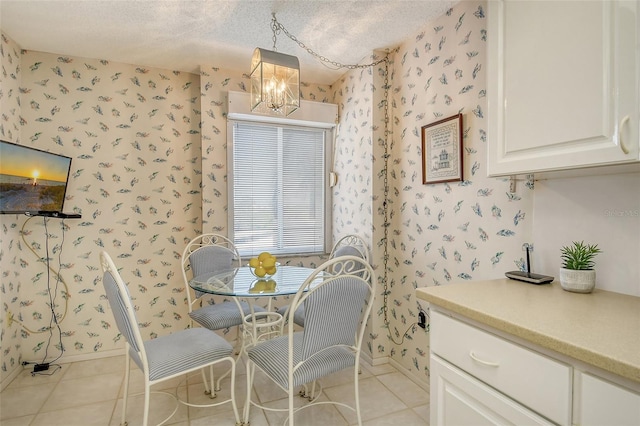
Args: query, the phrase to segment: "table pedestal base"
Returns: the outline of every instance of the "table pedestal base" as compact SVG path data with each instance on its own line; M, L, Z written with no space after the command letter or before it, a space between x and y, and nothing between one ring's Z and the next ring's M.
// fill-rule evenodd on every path
M244 350L257 344L258 343L281 335L282 333L283 316L275 312L256 312L253 314L248 315L243 318L243 348Z

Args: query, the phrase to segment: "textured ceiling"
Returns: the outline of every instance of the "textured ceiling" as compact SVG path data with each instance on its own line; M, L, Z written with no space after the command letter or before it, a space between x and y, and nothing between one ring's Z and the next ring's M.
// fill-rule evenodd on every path
M372 50L391 48L425 28L428 22L446 12L456 1L436 0L263 0L155 1L151 0L67 1L0 0L1 29L24 49L48 52L64 55L103 59L139 65L198 73L201 64L248 72L253 48L258 47L273 50L271 15L274 11L279 22L309 48L330 59L345 64L367 63ZM277 39L277 51L298 56L301 67L301 81L330 84L345 72L325 66L281 33Z

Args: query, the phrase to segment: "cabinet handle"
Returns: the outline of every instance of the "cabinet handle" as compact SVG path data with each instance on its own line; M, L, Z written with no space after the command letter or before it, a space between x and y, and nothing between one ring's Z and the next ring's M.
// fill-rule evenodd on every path
M618 136L620 148L621 148L624 154L629 154L629 150L625 145L622 136L622 129L625 124L630 120L630 116L628 115L621 120L618 131Z
M470 351L469 356L475 361L483 365L491 367L499 367L499 363L492 362L479 359L474 353L473 351Z

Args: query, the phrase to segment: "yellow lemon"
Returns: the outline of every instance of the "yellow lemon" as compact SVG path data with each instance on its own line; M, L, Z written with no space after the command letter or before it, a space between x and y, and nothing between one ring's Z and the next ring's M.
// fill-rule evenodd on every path
M266 271L265 270L262 266L258 266L254 271L255 275L259 277L263 277L266 275Z
M258 259L261 263L262 262L266 259L271 257L271 254L268 252L263 252L259 254Z
M265 268L266 274L272 275L275 274L276 270L276 266L273 266L269 268Z
M253 268L256 268L260 266L260 262L258 258L251 258L249 262L249 266Z
M265 259L264 259L261 264L265 269L269 269L275 266L276 262L276 261L274 257L269 257Z

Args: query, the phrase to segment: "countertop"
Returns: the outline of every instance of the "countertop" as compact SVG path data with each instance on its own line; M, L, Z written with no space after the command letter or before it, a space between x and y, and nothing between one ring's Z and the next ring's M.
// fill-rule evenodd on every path
M542 285L536 285L505 279L473 281L415 289L418 298L535 344L640 383L640 297L632 296L596 289L590 294L571 293L563 290L558 282Z

